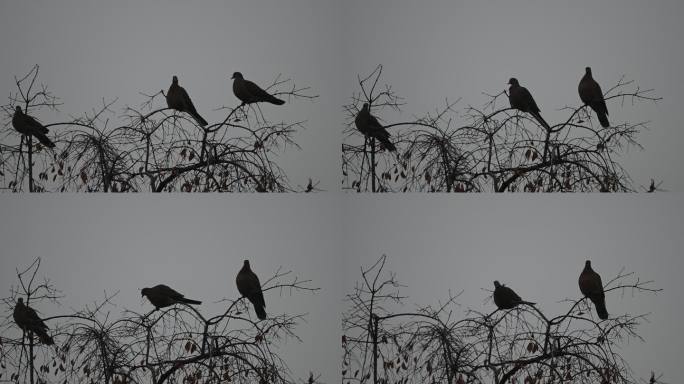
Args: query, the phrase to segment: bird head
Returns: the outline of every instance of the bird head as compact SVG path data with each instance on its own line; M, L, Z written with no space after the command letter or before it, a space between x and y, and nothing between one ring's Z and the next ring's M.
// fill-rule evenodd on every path
M501 286L502 285L498 282L500 281L494 281L494 284L495 288L500 288Z
M248 260L244 260L243 266L246 268L250 268L250 264Z
M590 260L586 260L585 263L585 268L587 268L591 269L591 264Z
M243 75L239 72L234 72L231 78L232 79L243 79Z
M585 72L586 74L591 76L592 72L591 73L591 69L590 67L586 67L585 70Z
M19 297L17 300L17 304L22 305L23 305L23 298Z
M367 110L369 109L369 105L368 103L364 103L362 107L363 110Z
M174 84L178 84L178 78L175 74L172 79L172 83Z
M21 107L17 105L15 108L15 112L18 113L22 113L22 111Z
M519 84L518 80L515 78L510 78L508 83L509 85L518 86Z
M147 294L149 290L149 288L145 288L141 289L141 296L143 296L147 295Z

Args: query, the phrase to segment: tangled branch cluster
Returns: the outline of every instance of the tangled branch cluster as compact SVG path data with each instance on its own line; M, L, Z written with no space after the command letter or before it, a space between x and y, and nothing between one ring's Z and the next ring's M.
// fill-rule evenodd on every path
M123 124L112 126L113 107L117 100L104 101L93 111L64 122L44 123L57 147L52 150L13 130L11 120L15 106L20 106L28 114L37 115L46 110L56 110L61 104L45 85L37 86L39 67L35 66L26 76L14 79L18 90L10 96L9 104L2 107L6 120L0 134L0 188L11 191L78 191L99 192L177 191L262 192L311 191L316 188L311 181L307 187L290 186L287 175L275 160L277 154L292 147L298 149L294 134L304 128L305 120L273 123L267 120L257 104L220 107L226 114L222 121L201 127L187 114L170 109L157 107L160 103L165 104L163 91L152 94L142 94L147 99L137 108L127 106L119 118ZM308 87L297 87L292 80L278 77L267 88L274 94L289 100L316 99Z
M73 313L43 317L55 341L54 347L37 344L29 332L22 332L11 319L17 296L37 307L50 301L58 305L62 296L48 280L39 281L36 276L41 263L38 259L24 271L17 271L19 283L2 302L6 315L0 325L0 380L27 383L46 383L51 382L123 384L128 383L254 383L293 383L287 365L276 351L281 344L290 339L298 340L294 330L303 319L303 314L280 314L261 321L251 318L245 298L221 300L227 307L222 313L208 316L189 305L176 305L143 313L127 310L115 317L111 311L116 294L105 296L103 300ZM263 291L313 292L319 289L310 286L310 281L297 279L291 272L278 269L263 285Z
M585 299L566 300L569 308L563 313L551 316L535 305L521 305L509 310L497 310L487 313L472 309L466 311L463 318L456 317L457 295L450 294L445 301L437 306L423 306L407 311L403 304L405 298L400 292L402 285L396 280L396 276L385 272L387 258L383 256L374 265L362 270L362 279L347 297L347 310L343 315L343 383L500 383L635 383L628 365L621 356L619 346L633 339L641 339L636 331L647 315L622 315L601 322L592 316ZM641 281L632 274L621 272L605 286L606 293L629 290L643 293L661 291L651 287L652 281Z
M410 120L383 124L399 148L398 154L376 149L374 139L363 136L354 125L354 118L364 102L370 104L379 117L401 109L404 102L389 85L380 86L383 68L380 64L365 78L358 77L360 92L352 96L350 104L345 106L348 119L342 151L343 188L359 192L419 191L424 192L497 192L514 191L537 192L583 192L587 191L618 192L636 191L628 173L619 162L619 156L631 147L641 148L636 136L648 127L648 122L624 123L604 128L591 118L590 109L584 105L566 106L561 110L568 113L564 121L553 124L547 129L531 116L511 108L500 106L507 95L503 92L488 96L489 100L480 108L469 106L462 110L455 109L458 102L446 101L432 113ZM605 93L605 99L611 105L649 101L656 102L661 99L652 95L653 89L644 90L623 78Z

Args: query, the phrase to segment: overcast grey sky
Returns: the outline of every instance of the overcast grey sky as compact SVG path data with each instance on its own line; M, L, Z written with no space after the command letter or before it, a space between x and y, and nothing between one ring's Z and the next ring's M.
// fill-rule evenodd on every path
M177 73L204 117L213 122L223 116L213 108L236 103L228 76L237 70L256 83L266 83L280 73L295 79L297 84L311 86L321 97L313 102L301 101L280 107L264 106L265 115L273 121L308 119L308 129L295 136L303 151L291 151L280 160L295 184L305 185L309 175L322 180L322 188L335 191L340 185L340 147L345 117L342 107L357 89L356 74L368 74L378 63L385 66L384 78L407 102L404 113L383 116L387 122L411 119L412 114L424 114L442 104L445 98L462 98L461 106L482 104L486 100L482 92L499 93L513 75L532 92L547 121L557 122L566 115L556 109L578 103L577 86L585 66L592 66L596 80L606 89L624 75L644 88L654 88L664 99L656 105L609 105L611 123L650 121L651 130L639 135L645 151L631 150L623 162L637 185L647 185L651 177L665 181L663 188L684 191L678 146L684 142L684 132L679 125L680 96L684 83L684 54L682 45L684 4L680 0L522 1L383 0L379 1L289 0L217 1L190 2L151 0L98 1L62 0L58 1L4 2L0 6L0 51L0 92L7 96L13 89L13 75L25 74L34 64L41 64L41 78L64 102L61 118L95 108L101 98L119 97L119 106L140 104L140 93L167 89L172 75ZM45 114L43 121L59 120L59 115Z

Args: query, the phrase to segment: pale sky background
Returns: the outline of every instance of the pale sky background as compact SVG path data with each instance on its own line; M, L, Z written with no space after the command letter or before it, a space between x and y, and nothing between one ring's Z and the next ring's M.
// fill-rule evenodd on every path
M197 2L151 0L141 1L4 1L0 7L0 69L0 95L14 90L13 75L23 75L36 63L41 65L41 79L63 100L62 115L47 113L38 117L49 122L96 107L101 99L119 97L118 106L138 105L143 99L138 92L155 92L169 87L171 76L177 73L203 116L212 123L223 115L214 108L236 104L228 77L236 70L259 84L266 84L280 72L322 96L314 102L304 100L279 107L267 105L262 108L270 121L308 119L308 128L295 136L303 151L291 151L280 159L293 184L305 185L309 176L322 180L320 186L328 191L340 188L340 149L345 116L342 107L357 89L356 74L368 74L378 63L385 66L384 78L406 102L405 112L382 116L389 122L410 120L413 115L434 111L446 99L463 98L459 106L481 106L486 100L482 92L497 93L506 88L508 79L514 76L532 92L547 121L555 123L567 115L557 109L578 103L577 86L586 66L592 66L596 80L607 90L623 75L664 98L660 103L620 107L616 102L609 105L611 123L650 121L651 130L638 136L646 151L630 150L623 163L633 178L634 186L648 185L651 177L664 181L662 187L674 191L684 191L684 183L677 149L684 141L684 130L680 126L681 93L684 83L683 4L680 0L522 1L383 0L379 1L295 0L209 1Z

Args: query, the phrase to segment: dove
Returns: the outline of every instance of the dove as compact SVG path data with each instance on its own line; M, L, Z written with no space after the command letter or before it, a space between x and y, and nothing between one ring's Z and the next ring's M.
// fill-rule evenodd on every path
M185 298L184 295L163 284L160 284L150 288L143 288L141 291L141 296L146 296L149 301L154 305L156 309L171 306L178 303L197 305L201 305L201 301L194 300Z
M259 280L255 273L251 270L249 260L244 260L243 266L236 276L236 283L239 293L250 301L253 305L258 318L262 320L266 319L265 304L263 293Z
M24 304L23 298L18 298L16 305L13 312L13 317L16 324L25 332L31 332L37 335L42 343L46 345L50 345L54 344L53 338L47 334L48 327L32 308Z
M396 151L395 145L389 140L390 134L369 111L369 103L364 103L362 108L355 118L355 125L360 132L366 136L377 139L383 146L385 148L390 151Z
M248 104L260 102L268 102L277 105L281 105L286 102L270 94L251 81L244 79L243 75L239 72L234 72L231 78L234 80L232 86L234 95L244 104Z
M206 120L200 116L190 98L186 90L178 84L178 76L173 76L171 85L166 94L166 99L168 108L171 108L181 112L185 112L191 115L202 128L208 124Z
M515 293L512 289L506 286L499 283L499 281L494 281L495 291L494 289L493 297L495 305L500 309L511 309L516 307L517 305L522 304L534 305L535 303L522 300L519 295Z
M592 78L592 72L590 67L585 67L585 74L580 81L578 88L579 95L582 102L590 107L595 111L602 127L609 127L610 125L608 118L608 112L605 100L600 85Z
M24 135L36 137L40 143L49 148L54 148L55 144L45 135L50 132L49 130L32 117L24 113L23 112L20 106L16 106L14 116L13 114L12 123L13 127L20 133Z
M605 303L605 295L600 275L593 270L591 266L591 262L587 260L584 268L579 277L579 287L582 294L594 303L598 315L600 319L604 320L608 318L608 314Z
M520 86L518 80L515 78L511 78L508 83L510 85L509 90L509 100L511 108L517 109L523 112L529 113L543 126L548 130L551 129L548 123L540 116L540 110L530 92L524 87Z

